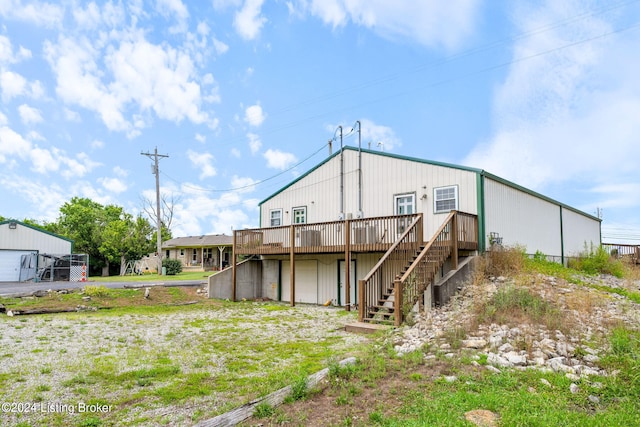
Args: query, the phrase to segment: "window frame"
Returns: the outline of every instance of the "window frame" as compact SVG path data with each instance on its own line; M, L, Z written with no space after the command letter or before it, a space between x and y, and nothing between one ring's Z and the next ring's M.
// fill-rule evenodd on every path
M282 226L283 224L283 212L282 208L277 208L279 209L273 209L269 210L269 221L270 227L275 227ZM279 213L279 214L278 218L279 222L278 224L274 225L274 219L277 219L272 215L275 213Z
M402 193L394 194L394 202L393 211L395 216L402 215L412 215L417 213L416 194L415 192L409 192L407 193ZM412 212L408 213L399 213L399 208L398 201L402 198L410 198L411 200ZM397 234L399 235L403 233L407 227L411 224L411 220L408 218L401 218L397 220Z
M307 206L300 206L292 208L292 224L306 224L307 222ZM297 222L296 219L296 213L298 212L302 212L303 214L303 221L301 222Z
M448 185L450 186L434 187L433 190L433 206L434 214L447 213L451 212L453 210L458 210L459 202L459 194L458 185ZM438 199L438 191L450 190L453 189L453 198ZM438 202L450 201L453 200L454 204L454 208L438 209Z

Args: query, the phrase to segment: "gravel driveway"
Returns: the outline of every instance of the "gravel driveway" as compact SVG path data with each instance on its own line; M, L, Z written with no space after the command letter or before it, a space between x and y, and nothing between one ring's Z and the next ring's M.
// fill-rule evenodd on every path
M340 309L311 306L292 307L271 303L246 302L212 307L186 306L127 311L6 317L0 317L0 386L2 391L0 425L15 425L21 422L37 425L191 425L291 383L298 373L325 367L331 358L340 359L365 341L366 337L343 332L344 324L355 321L355 314Z

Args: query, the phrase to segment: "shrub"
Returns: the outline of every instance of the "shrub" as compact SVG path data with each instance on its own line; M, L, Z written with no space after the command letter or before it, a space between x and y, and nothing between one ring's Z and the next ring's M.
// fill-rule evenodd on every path
M175 275L182 272L182 264L180 260L167 258L162 260L162 266L166 268L166 274L169 275Z
M105 297L109 295L109 290L103 285L86 285L83 289L85 295L93 297Z
M592 244L588 249L585 242L585 249L577 258L570 261L569 266L577 270L583 271L588 274L609 274L619 278L622 278L624 274L624 268L622 263L618 260L610 256L602 246L598 246L595 250Z

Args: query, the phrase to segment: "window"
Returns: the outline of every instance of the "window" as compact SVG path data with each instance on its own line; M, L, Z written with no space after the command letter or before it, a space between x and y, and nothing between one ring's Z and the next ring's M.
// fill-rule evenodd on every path
M180 251L180 256L183 257L184 257L184 248L181 248Z
M295 224L299 224L306 223L306 207L295 207L297 208L293 208L293 223Z
M206 259L212 259L213 257L213 248L209 248L211 247L207 248L204 248L203 251L203 258Z
M270 211L270 226L272 227L281 226L282 224L282 209L275 209Z
M452 210L458 210L458 186L450 186L448 187L434 188L434 213L447 213Z
M404 215L411 214L415 213L415 193L409 194L394 195L395 203L395 215Z
M170 250L166 250L165 258L170 258Z
M197 249L193 249L192 252L192 262L197 262Z
M415 213L415 193L408 194L400 194L394 196L394 207L395 215L409 215ZM398 220L397 227L397 233L400 234L404 232L406 228L411 224L411 218L402 218Z

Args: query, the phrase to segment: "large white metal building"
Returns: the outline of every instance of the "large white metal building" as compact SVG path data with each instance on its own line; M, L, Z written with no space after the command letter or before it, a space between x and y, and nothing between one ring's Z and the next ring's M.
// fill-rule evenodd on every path
M35 274L37 254L72 254L73 241L69 239L15 220L0 221L0 281L9 281L16 282L24 279L24 274Z
M520 246L529 254L541 253L561 263L583 251L586 245L599 245L601 241L601 219L508 181L483 170L345 146L311 170L260 202L260 229L237 231L235 238L236 254L259 254L262 265L260 287L254 294L282 301L291 301L291 292L295 292L294 301L319 304L328 301L340 305L357 300L357 281L367 275L406 227L408 219L396 219L394 223L381 218L413 214L421 215L422 241L429 243L452 211L468 214L476 222L462 232L475 235L459 238L475 242L476 252L484 252L496 241L505 246ZM344 251L346 236L348 244L367 243L371 245ZM346 227L357 223L357 228L344 234L340 225L343 220ZM295 276L295 290L291 285L291 275ZM330 243L334 234L340 243ZM295 251L295 268L290 268ZM275 233L286 233L277 238ZM287 226L293 226L288 235Z

